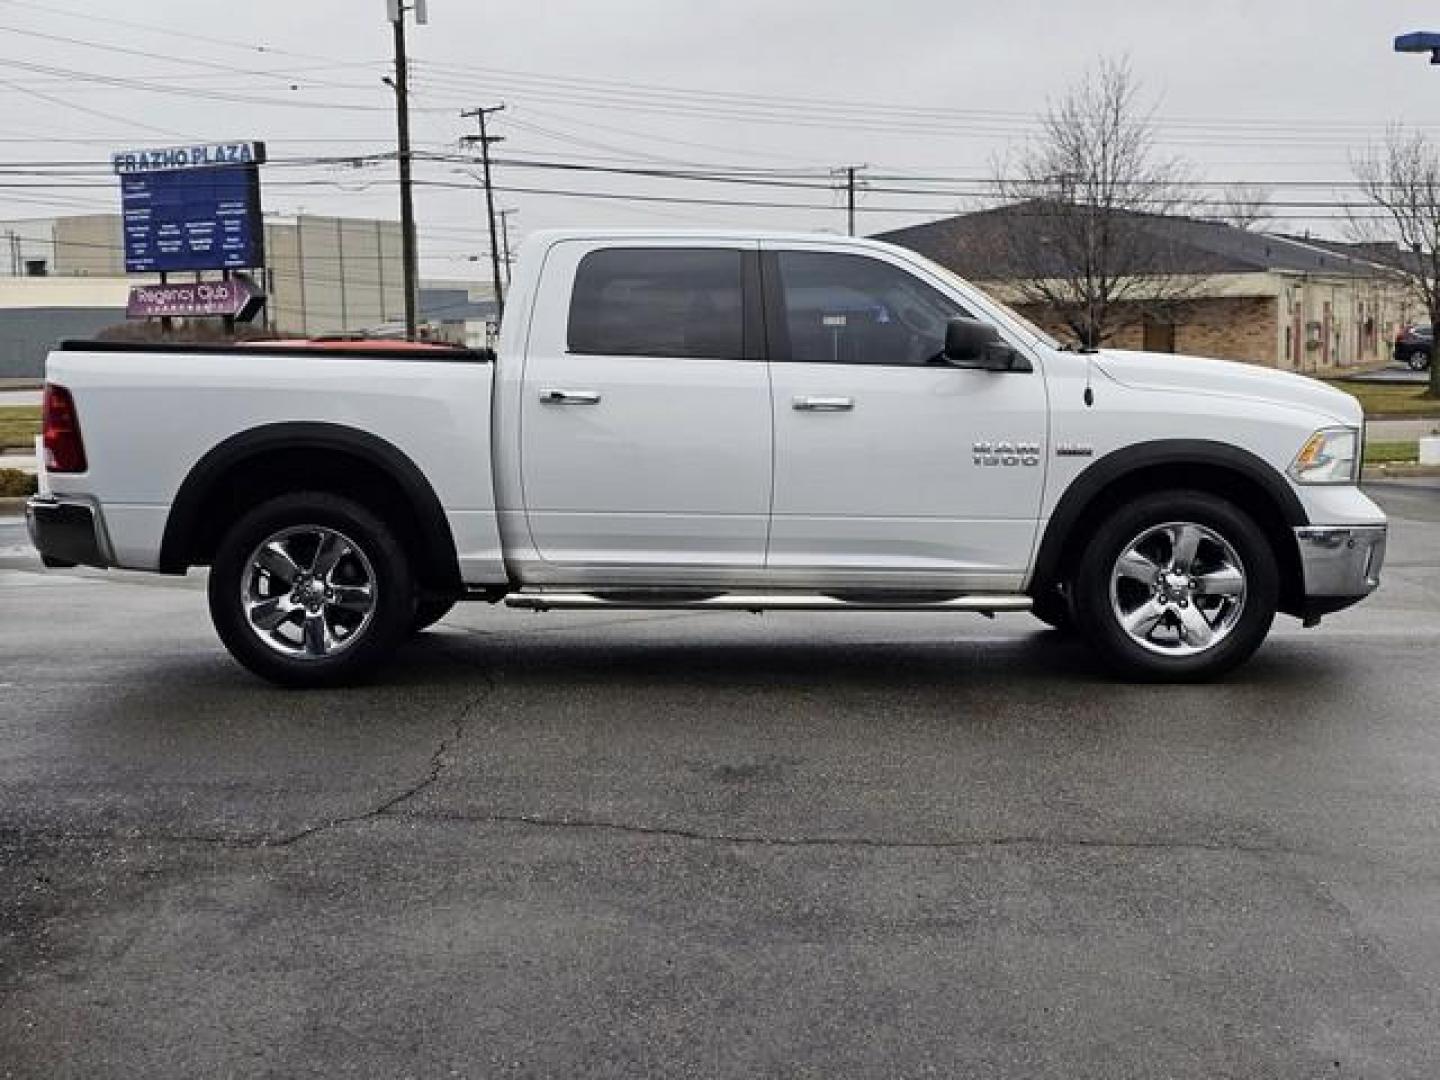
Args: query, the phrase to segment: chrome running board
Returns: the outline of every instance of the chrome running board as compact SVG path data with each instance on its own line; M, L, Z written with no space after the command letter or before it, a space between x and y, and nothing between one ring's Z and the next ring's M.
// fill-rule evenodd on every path
M583 592L527 590L511 594L503 600L508 607L529 610L668 609L742 611L824 611L969 612L991 615L1002 612L1026 612L1032 607L1031 597L1017 594L974 594L937 599L908 601L893 595L844 599L820 594L766 593L724 594L686 597L640 591L606 590L603 595Z

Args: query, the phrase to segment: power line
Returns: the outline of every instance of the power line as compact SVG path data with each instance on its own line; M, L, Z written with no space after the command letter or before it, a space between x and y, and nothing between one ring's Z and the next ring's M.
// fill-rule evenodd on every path
M175 86L156 83L139 78L68 69L63 69L21 61L7 61L8 65L29 71L48 74L63 73L69 78L158 95L194 99L240 103L253 107L315 109L364 113L378 113L390 111L385 106L360 104L349 102L302 100L259 96L250 92L233 92L196 86ZM94 111L57 98L48 98L54 102L85 111ZM445 111L437 108L424 111L438 112Z
M0 78L0 84L16 92L94 116L175 138L187 138L187 136L175 131L88 107L75 104L37 90L30 89L6 79Z
M831 126L840 123L867 130L908 130L979 134L1004 138L1044 125L1043 115L1013 110L968 109L785 97L725 91L691 89L484 68L457 68L453 65L424 64L421 69L439 72L438 86L504 88L515 97L545 97L586 108L613 107L619 103L631 109L673 115L695 114L724 119ZM1224 132L1225 143L1252 138L1271 144L1277 141L1304 142L1347 140L1375 131L1375 121L1324 121L1273 118L1223 119L1155 116L1152 123L1166 140L1202 144L1204 132ZM1185 137L1164 134L1167 128L1191 134ZM1306 135L1304 127L1333 134Z
M239 73L245 74L248 70L231 65L184 56L170 55L64 35L53 34L31 29L0 24L0 32L102 51L152 60L159 60L231 74Z
M0 5L22 8L28 14L67 17L82 20L88 24L114 25L177 38L196 41L236 50L292 57L305 60L330 60L330 57L291 51L261 44L241 44L234 39L201 35L160 25L97 15L92 11L83 11L57 6L48 0L43 6L37 6L30 0L0 0Z
M546 170L731 185L833 191L835 186L820 179L772 178L743 171L736 174L599 165L561 161L518 159L492 159L492 165L527 170ZM113 183L95 174L101 171L108 175L109 167L100 163L43 162L0 167L0 189L20 190L81 189L113 189ZM1016 180L1003 178L994 180L949 181L963 186L941 187L906 187L870 181L865 187L872 193L905 197L978 198L1008 202L1006 188ZM333 177L266 181L268 189L322 187L358 193L393 182L375 175L357 183ZM1346 198L1268 199L1265 204L1273 209L1362 209L1371 205L1368 200ZM327 165L377 164L397 157L392 153L362 156L298 158L284 161L282 167L311 168ZM433 165L448 163L472 163L470 158L452 155L422 155L418 160ZM1355 184L1326 184L1336 190L1353 189ZM1198 181L1193 186L1210 186L1209 182ZM429 186L444 186L428 180ZM15 178L8 184L3 177Z

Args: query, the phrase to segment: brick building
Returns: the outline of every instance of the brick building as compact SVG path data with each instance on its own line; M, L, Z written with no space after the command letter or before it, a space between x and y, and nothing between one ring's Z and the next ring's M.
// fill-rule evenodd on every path
M1166 275L1190 278L1187 300L1119 305L1121 326L1106 344L1110 347L1180 353L1246 361L1292 370L1315 372L1384 362L1397 328L1420 317L1408 295L1357 245L1248 231L1212 221L1155 215L1130 215L1164 249ZM1003 231L1014 226L1002 217L1016 210L1013 206L948 218L881 234L877 238L909 248L953 270L1067 341L1074 336L1048 306L1022 302L1014 282L1021 270L1007 259Z

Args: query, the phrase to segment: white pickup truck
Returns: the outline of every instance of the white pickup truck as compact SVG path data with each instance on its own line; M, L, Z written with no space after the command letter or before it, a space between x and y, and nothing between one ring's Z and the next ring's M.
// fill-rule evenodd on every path
M400 641L467 599L538 610L634 608L1032 613L1058 628L1076 630L1118 672L1137 679L1194 680L1224 672L1253 654L1279 611L1312 623L1375 590L1387 540L1385 516L1358 488L1363 420L1356 400L1311 379L1246 365L1162 354L1070 351L993 299L918 255L883 243L826 236L720 232L567 231L536 234L524 246L496 353L399 345L203 347L68 343L48 358L42 490L27 508L31 538L48 563L177 573L209 565L208 600L218 634L241 664L283 685L339 684L369 675Z

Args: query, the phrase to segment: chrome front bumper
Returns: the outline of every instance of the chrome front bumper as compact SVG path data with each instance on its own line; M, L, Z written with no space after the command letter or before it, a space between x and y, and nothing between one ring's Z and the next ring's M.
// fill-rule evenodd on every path
M104 533L96 509L88 503L35 496L29 500L26 507L27 527L32 544L39 551L45 566L62 568L83 565L102 568L110 567L114 561L108 556Z
M1326 610L1335 610L1366 597L1378 587L1386 548L1387 525L1367 525L1363 526L1308 526L1295 529L1301 562L1305 597Z

